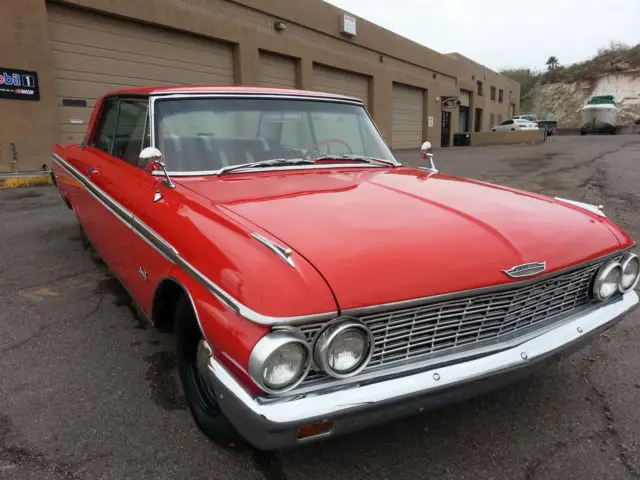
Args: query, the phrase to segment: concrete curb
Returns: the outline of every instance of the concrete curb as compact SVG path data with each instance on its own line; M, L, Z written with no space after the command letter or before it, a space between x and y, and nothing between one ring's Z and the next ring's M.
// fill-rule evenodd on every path
M0 174L0 190L4 189L26 187L32 186L52 184L51 176L46 172L31 172L27 173L9 174Z

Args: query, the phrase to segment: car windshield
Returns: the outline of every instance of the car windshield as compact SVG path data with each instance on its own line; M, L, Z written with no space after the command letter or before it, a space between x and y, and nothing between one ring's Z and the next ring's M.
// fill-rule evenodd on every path
M269 160L280 160L265 163L271 168L312 163L308 162L288 162L288 160L313 159L330 155L336 162L349 163L349 156L379 159L397 163L363 107L355 104L328 101L287 98L236 98L194 97L196 98L158 99L155 106L155 143L162 153L167 170L174 173L205 172L216 171L234 166ZM329 163L325 158L318 166ZM380 162L368 165L380 166Z

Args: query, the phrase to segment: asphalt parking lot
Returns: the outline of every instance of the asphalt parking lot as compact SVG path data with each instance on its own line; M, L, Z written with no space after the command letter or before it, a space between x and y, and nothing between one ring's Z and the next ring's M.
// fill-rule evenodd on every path
M83 479L324 479L328 478L535 479L638 479L640 470L640 309L632 314L597 343L519 383L470 401L356 434L292 450L271 453L231 452L219 449L198 432L187 411L176 376L171 336L157 332L135 317L119 284L82 246L73 214L63 206L53 186L0 190L0 479L78 480ZM442 172L486 180L548 194L603 204L609 215L640 242L640 136L554 137L543 145L453 148L436 151L437 166ZM420 162L416 153L400 153L398 157L412 163Z

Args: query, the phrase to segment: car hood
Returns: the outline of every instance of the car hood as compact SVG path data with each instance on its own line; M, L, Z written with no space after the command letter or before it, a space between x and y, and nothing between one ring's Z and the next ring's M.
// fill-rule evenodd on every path
M356 308L512 282L503 270L529 262L546 262L546 274L620 249L623 237L607 219L545 197L475 181L427 172L412 168L400 167L393 169L352 168L348 169L230 174L225 176L181 179L180 183L219 205L232 211L268 232L307 259L328 282L341 309Z

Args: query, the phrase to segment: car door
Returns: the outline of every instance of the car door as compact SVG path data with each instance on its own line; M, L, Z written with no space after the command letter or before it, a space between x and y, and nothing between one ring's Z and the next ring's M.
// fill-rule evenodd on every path
M116 120L112 123L110 114L104 117L104 125L99 126L94 138L85 150L86 171L91 183L95 186L99 200L87 223L90 229L87 233L99 254L128 290L135 281L135 277L140 274L132 263L131 254L132 246L137 236L131 227L134 207L140 198L153 189L155 180L149 173L138 167L138 158L140 150L148 143L148 136L145 132L148 127L148 99L141 97L115 98L109 100L109 111L116 110Z
M75 210L83 230L99 254L104 255L106 251L104 238L110 234L105 233L105 226L111 225L111 210L108 202L97 188L95 182L98 172L98 167L101 152L110 151L117 119L118 101L112 98L105 98L100 107L100 111L96 129L93 134L89 145L72 153L70 161L79 174L83 176L86 181L86 185L81 196L75 199Z

